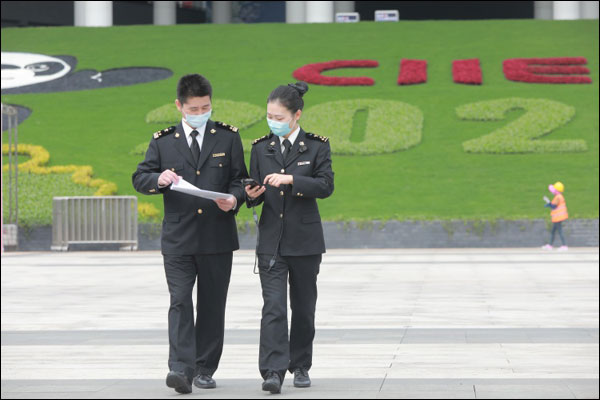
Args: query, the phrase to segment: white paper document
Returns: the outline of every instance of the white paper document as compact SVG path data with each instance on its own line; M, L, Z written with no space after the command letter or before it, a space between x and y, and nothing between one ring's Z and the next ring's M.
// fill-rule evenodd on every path
M179 177L179 183L171 183L171 190L179 191L180 192L203 198L211 200L220 199L224 199L233 198L234 196L230 194L211 191L200 189L186 181L181 177Z

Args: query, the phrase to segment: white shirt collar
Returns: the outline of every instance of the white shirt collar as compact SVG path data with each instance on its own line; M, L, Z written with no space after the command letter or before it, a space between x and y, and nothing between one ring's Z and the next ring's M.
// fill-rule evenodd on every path
M188 125L184 119L182 117L182 121L181 121L183 128L189 146L192 142L191 133L194 129ZM198 133L197 139L199 142L200 146L201 146L206 127L206 123L204 125L200 127L195 129Z
M288 138L288 139L291 143L293 145L298 136L300 130L300 126L299 125ZM280 143L283 147L283 141L286 139L282 136L279 137L280 141Z

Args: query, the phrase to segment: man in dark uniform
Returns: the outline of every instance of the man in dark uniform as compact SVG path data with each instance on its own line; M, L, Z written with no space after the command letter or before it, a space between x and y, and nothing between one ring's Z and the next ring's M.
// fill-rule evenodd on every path
M161 247L170 297L168 319L170 344L167 385L180 393L192 393L191 383L202 388L215 388L216 384L212 377L218 366L223 346L225 306L232 265L232 252L239 248L235 215L246 198L240 179L248 176L241 141L237 128L210 120L212 89L208 80L199 74L183 76L178 83L176 106L182 114L182 123L156 132L150 142L144 161L139 164L132 177L134 189L143 194L163 194L164 210L161 239ZM170 190L169 185L181 178L202 189L233 194L234 198L213 201ZM192 290L197 279L197 315L195 327Z
M279 393L287 369L294 374L294 387L307 387L311 384L308 372L312 364L312 356L317 288L316 282L322 256L325 251L324 235L316 199L329 197L334 189L334 176L331 166L330 146L327 138L306 132L296 125L296 129L284 137L271 134L255 140L252 148L250 170L251 177L265 186L251 190L246 186L248 207L264 203L259 226L259 243L257 249L264 303L262 314L259 359L259 369L264 379L263 390ZM288 273L292 316L290 333L288 341L287 307L287 291Z

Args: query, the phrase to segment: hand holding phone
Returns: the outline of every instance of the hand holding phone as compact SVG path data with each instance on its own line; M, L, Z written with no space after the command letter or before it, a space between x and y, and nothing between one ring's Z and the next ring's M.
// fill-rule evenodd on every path
M251 189L255 188L257 186L262 186L261 184L252 178L246 178L242 180L242 182L244 186L248 186L249 185Z
M251 178L247 178L242 180L247 195L250 200L254 200L265 192L266 187L262 185L257 181Z

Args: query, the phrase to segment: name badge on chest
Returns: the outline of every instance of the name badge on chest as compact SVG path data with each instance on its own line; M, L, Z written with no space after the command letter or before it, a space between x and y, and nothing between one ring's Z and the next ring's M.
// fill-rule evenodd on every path
M310 163L310 161L301 161L297 163L298 166L309 165Z

